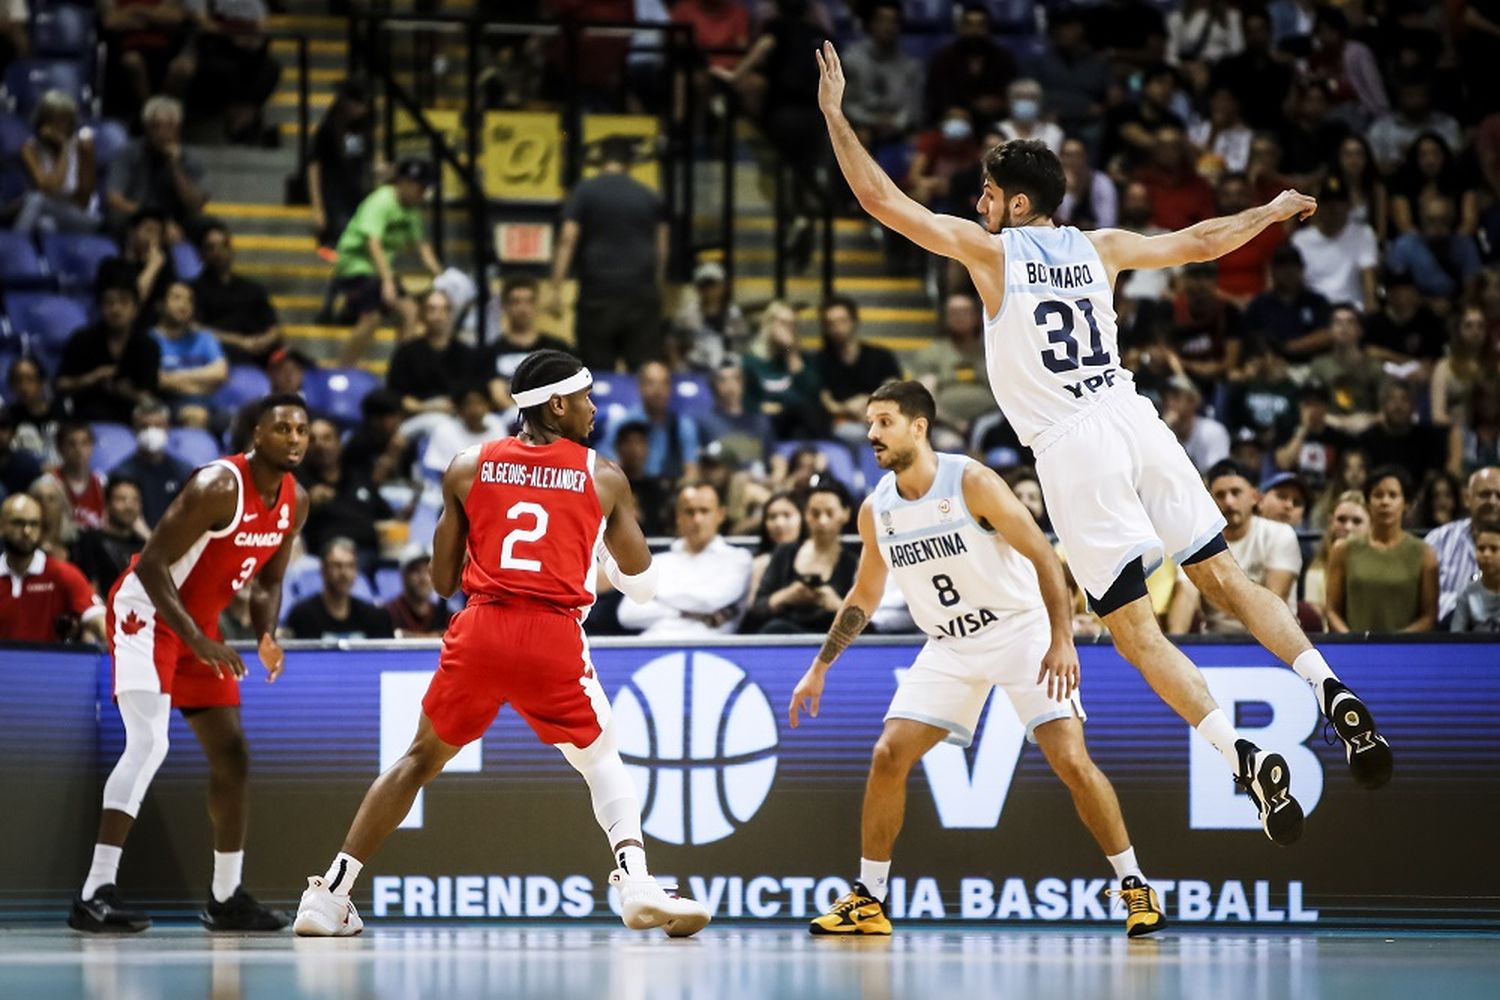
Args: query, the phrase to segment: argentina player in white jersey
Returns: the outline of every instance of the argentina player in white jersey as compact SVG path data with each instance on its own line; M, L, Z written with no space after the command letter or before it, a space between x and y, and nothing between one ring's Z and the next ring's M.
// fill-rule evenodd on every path
M898 586L916 623L929 638L898 685L873 754L862 811L860 875L851 892L809 925L815 935L890 935L891 925L884 908L893 848L903 820L907 777L918 760L941 741L968 747L992 689L1000 688L1055 773L1068 787L1078 813L1119 877L1129 936L1148 934L1165 925L1158 897L1141 872L1112 785L1089 757L1082 731L1085 716L1078 694L1079 661L1072 637L1070 597L1060 562L1030 514L995 472L965 456L934 453L927 434L936 417L935 399L919 381L889 382L873 392L867 406L868 436L884 475L858 512L858 530L863 543L856 578L816 659L794 690L788 714L795 729L803 709L817 716L827 671L880 605L888 577Z
M1051 221L1066 188L1060 160L1040 143L1015 140L986 152L977 210L983 223L934 214L907 197L865 151L841 110L845 79L833 46L815 54L820 68L819 102L840 167L862 207L879 221L930 251L965 265L984 303L986 364L993 393L1024 444L1031 446L1051 518L1076 578L1110 631L1118 651L1139 670L1158 695L1215 747L1256 803L1264 831L1278 844L1295 842L1304 826L1285 759L1240 737L1191 661L1164 637L1147 597L1145 573L1164 554L1172 556L1203 596L1239 619L1263 646L1305 678L1344 747L1352 775L1363 786L1375 789L1389 781L1393 758L1368 709L1333 673L1282 600L1249 580L1228 551L1222 532L1225 523L1192 463L1118 360L1112 288L1119 272L1213 260L1237 248L1271 225L1314 214L1316 200L1289 189L1265 205L1153 237L1114 229L1084 233Z

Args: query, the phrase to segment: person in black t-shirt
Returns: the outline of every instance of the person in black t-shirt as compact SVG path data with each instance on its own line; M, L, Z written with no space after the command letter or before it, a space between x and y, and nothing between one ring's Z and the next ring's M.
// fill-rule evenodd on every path
M505 281L498 303L498 322L490 325L500 329L500 336L483 350L480 367L488 382L491 401L497 410L509 410L513 405L509 390L510 381L516 369L528 354L541 350L555 350L571 354L574 349L563 340L543 333L537 325L539 302L539 283L533 278L518 275Z
M309 426L308 448L305 459L294 474L308 493L309 511L302 538L310 551L318 551L335 538L342 537L351 540L359 552L361 565L372 568L377 560L379 542L377 521L392 517L391 508L366 478L350 472L341 465L339 433L335 425L325 419L314 419Z
M303 639L362 638L375 639L395 637L390 617L384 609L351 596L358 574L357 556L354 544L346 538L335 538L327 543L321 552L323 591L298 603L292 610L285 623L285 630L289 637Z
M1393 379L1387 381L1380 391L1380 420L1359 436L1358 443L1368 456L1371 467L1394 465L1405 469L1416 482L1422 482L1428 473L1443 468L1447 457L1447 436L1439 429L1414 423L1415 407L1411 388L1405 383Z
M306 165L306 183L313 214L313 228L320 247L333 248L362 200L370 193L373 152L367 135L370 104L364 85L357 80L345 80L314 133L311 154Z
M452 303L446 293L434 288L426 294L421 303L422 336L397 346L388 368L387 387L400 397L403 413L409 416L428 413L450 414L454 412L452 397L457 390L476 381L479 376L479 357L474 349L458 341L454 336Z
M206 224L201 231L198 249L204 265L203 271L193 284L197 320L219 340L231 364L264 364L283 341L277 313L264 286L234 273L234 253L231 234L223 222L215 221Z
M66 342L56 380L57 391L73 420L129 424L136 405L149 399L158 387L161 356L157 342L139 326L139 300L137 286L127 274L119 273L101 278L97 294L100 319L76 331Z
M364 482L377 486L401 478L404 471L410 469L415 459L415 447L400 434L403 417L400 398L389 389L381 388L371 391L361 402L362 421L343 444L340 464L345 477L353 481Z
M862 343L858 330L858 305L848 297L836 296L824 302L821 312L824 346L818 357L818 367L823 381L822 402L833 422L834 435L863 446L865 434L865 411L869 394L887 381L901 378L901 368L894 354L885 348Z
M1366 346L1374 356L1382 360L1402 363L1415 360L1433 364L1446 352L1448 336L1443 322L1424 302L1411 274L1388 273L1384 278L1385 299L1383 308L1366 320Z
M147 532L142 517L142 492L139 484L129 478L117 476L110 478L105 488L105 519L101 527L83 532L75 542L71 554L71 560L85 575L100 595L107 595L115 582L128 566L131 558L143 548Z

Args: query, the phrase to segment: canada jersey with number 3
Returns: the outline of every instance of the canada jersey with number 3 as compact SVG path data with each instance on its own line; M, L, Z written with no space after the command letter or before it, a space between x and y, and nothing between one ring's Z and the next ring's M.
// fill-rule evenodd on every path
M1090 240L1075 227L1010 227L1001 231L1005 260L1004 296L998 316L985 316L985 351L988 376L995 398L1023 444L1038 448L1038 438L1087 411L1108 394L1135 392L1131 373L1120 363L1112 287L1101 259Z
M564 438L545 445L531 445L512 437L481 445L474 479L463 505L467 521L467 558L460 583L471 603L514 600L550 606L582 619L595 601L594 555L601 541L605 523L594 477L596 452Z

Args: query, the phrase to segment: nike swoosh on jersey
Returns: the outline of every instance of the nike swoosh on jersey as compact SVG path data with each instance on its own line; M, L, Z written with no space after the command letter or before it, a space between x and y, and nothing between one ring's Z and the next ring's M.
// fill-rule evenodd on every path
M258 513L251 513L243 516L242 519L242 523L247 523L254 520L258 517Z

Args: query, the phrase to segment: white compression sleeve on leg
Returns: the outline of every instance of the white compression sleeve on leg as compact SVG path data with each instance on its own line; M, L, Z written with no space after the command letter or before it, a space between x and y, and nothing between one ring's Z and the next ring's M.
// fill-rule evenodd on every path
M117 699L126 735L125 749L105 783L102 807L136 817L147 788L167 753L171 699L169 695L147 691L126 691L119 694Z
M654 561L641 573L633 575L625 575L613 557L609 556L605 563L606 576L614 587L637 604L646 604L655 597L658 587L658 576L657 567Z
M606 729L596 741L587 748L581 749L571 744L556 744L569 763L584 777L589 788L596 820L608 838L611 852L623 841L630 840L643 843L640 809L636 788L619 754L612 729Z

